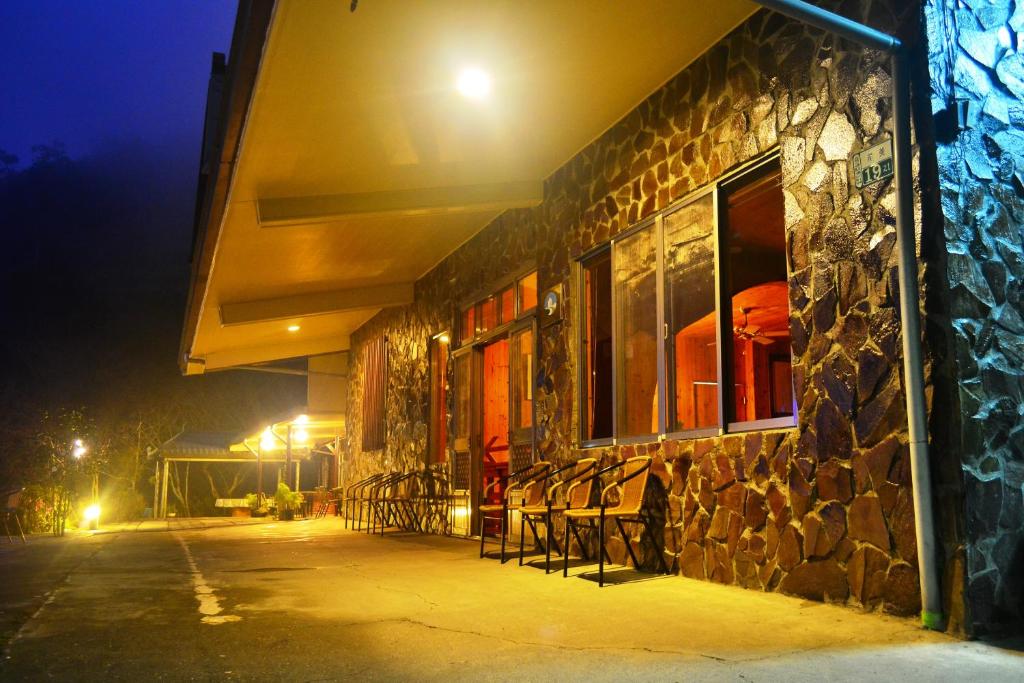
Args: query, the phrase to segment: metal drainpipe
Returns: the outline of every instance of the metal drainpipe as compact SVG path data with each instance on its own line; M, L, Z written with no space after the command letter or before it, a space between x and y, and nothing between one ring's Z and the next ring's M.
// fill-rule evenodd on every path
M894 161L897 191L896 238L899 263L898 273L900 307L912 478L922 605L921 619L924 626L937 630L943 627L942 603L936 556L936 544L931 481L927 440L927 421L921 348L918 276L913 206L911 118L910 103L910 70L904 46L894 37L799 0L753 0L758 4L784 15L873 49L883 51L891 56L893 65L892 86L894 129Z

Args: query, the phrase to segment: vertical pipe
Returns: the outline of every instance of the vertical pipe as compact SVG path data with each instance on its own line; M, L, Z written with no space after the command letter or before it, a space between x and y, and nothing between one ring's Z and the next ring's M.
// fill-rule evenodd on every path
M894 162L897 188L896 241L899 263L898 272L906 396L909 429L911 470L922 606L922 621L926 627L937 629L942 627L942 608L936 556L932 491L928 452L927 411L921 342L918 272L914 219L910 93L910 70L906 53L901 50L893 54L893 74Z
M169 462L165 457L163 465L163 474L161 482L162 493L161 494L161 503L160 507L161 513L161 518L167 518L168 481L169 477Z
M286 485L292 486L291 476L292 452L292 427L290 423L287 428L286 437L286 449L284 471L284 478Z
M157 459L155 463L154 484L152 506L152 515L153 519L159 518L159 501L160 479L160 463Z
M932 493L927 441L927 420L921 347L918 274L914 222L910 90L910 73L907 52L898 39L800 0L754 0L759 4L792 18L874 49L882 50L892 56L893 68L892 88L894 131L894 160L897 194L896 237L899 265L898 272L903 356L916 534L922 605L922 622L928 628L941 629L943 619L936 553Z
M263 507L263 474L262 451L262 439L261 439L257 448L256 454L257 498L257 508Z

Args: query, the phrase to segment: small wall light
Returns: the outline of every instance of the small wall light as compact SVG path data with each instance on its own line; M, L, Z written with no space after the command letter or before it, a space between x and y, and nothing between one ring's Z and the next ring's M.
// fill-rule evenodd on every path
M292 324L287 327L288 331L293 333L299 331L301 328L301 326L297 324Z

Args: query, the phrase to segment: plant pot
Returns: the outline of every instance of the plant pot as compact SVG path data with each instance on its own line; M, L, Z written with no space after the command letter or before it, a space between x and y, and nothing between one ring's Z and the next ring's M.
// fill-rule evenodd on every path
M289 509L279 511L278 519L281 521L290 521L294 520L294 511Z

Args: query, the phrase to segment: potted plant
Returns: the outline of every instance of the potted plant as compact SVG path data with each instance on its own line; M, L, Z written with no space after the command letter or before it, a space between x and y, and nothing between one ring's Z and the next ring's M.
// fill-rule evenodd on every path
M245 496L246 502L251 511L251 517L266 517L268 513L268 509L266 505L261 505L259 498L256 493L250 493Z
M278 519L282 521L289 521L294 519L295 511L303 504L303 495L299 492L294 492L283 482L279 483L274 496L277 511Z

